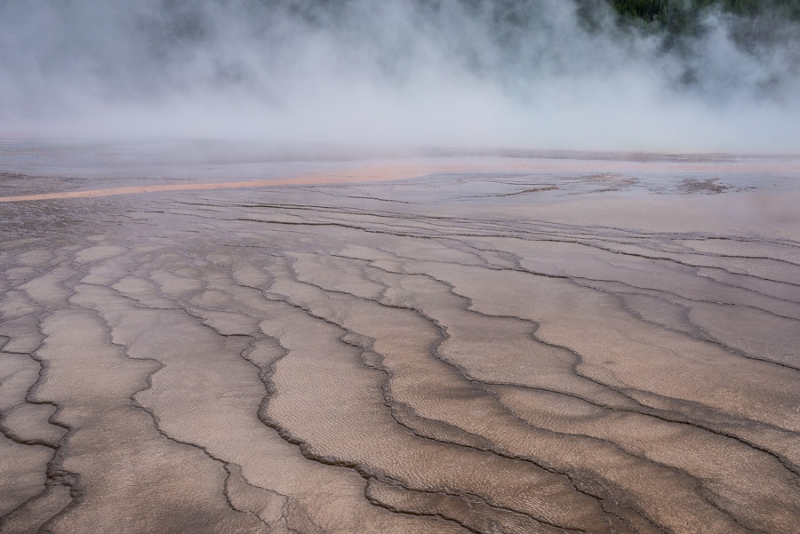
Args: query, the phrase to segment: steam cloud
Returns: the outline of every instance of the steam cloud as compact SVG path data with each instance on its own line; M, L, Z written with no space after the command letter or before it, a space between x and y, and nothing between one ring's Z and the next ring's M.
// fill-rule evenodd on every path
M665 36L641 29L621 27L605 1L542 0L494 2L475 0L400 0L329 2L234 0L134 0L111 2L100 0L0 0L0 134L107 136L178 136L415 146L445 146L614 150L800 152L800 41L796 24L764 18L746 23L714 10L706 14L702 33L668 44ZM731 37L751 28L745 39Z

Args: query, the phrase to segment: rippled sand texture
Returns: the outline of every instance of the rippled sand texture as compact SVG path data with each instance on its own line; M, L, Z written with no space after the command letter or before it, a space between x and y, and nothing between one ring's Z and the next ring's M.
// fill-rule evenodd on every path
M151 193L125 196L2 203L0 363L0 530L4 533L146 533L205 532L256 533L682 533L797 532L800 516L800 222L796 213L798 176L747 178L683 173L678 169L664 173L462 173L367 185L323 185ZM767 179L782 184L783 195L770 195Z

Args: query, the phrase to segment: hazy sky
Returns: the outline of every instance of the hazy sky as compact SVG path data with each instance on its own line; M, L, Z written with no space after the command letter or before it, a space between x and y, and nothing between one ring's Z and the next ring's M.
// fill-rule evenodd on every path
M708 13L703 34L668 47L661 36L619 27L603 1L582 1L593 10L589 24L571 0L484 2L477 0L358 0L336 2L233 0L0 0L0 134L236 138L292 142L323 142L410 146L422 145L513 148L683 151L800 152L800 42L797 25L764 19L756 23L769 40L747 37L734 42L731 35L745 27L720 13Z

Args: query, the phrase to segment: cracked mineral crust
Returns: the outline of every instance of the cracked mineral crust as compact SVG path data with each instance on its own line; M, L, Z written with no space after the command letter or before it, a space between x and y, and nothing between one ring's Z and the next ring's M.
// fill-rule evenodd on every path
M566 533L619 534L795 532L800 521L800 227L797 162L781 161L760 169L751 162L671 161L496 159L375 164L311 175L287 171L282 181L181 182L180 187L150 175L144 188L129 175L80 180L81 169L72 169L71 194L59 196L59 176L40 176L15 198L13 183L3 190L0 286L0 533ZM761 186L764 175L781 181L780 195ZM24 169L0 169L36 177L35 160ZM271 161L266 175L281 177L281 162Z

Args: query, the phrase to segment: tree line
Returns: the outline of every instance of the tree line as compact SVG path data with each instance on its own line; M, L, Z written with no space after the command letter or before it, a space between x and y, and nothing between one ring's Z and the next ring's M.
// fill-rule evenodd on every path
M800 0L610 0L616 10L621 16L669 26L686 24L689 19L695 18L704 11L713 8L720 9L725 12L746 17L769 15L774 15L800 21Z

